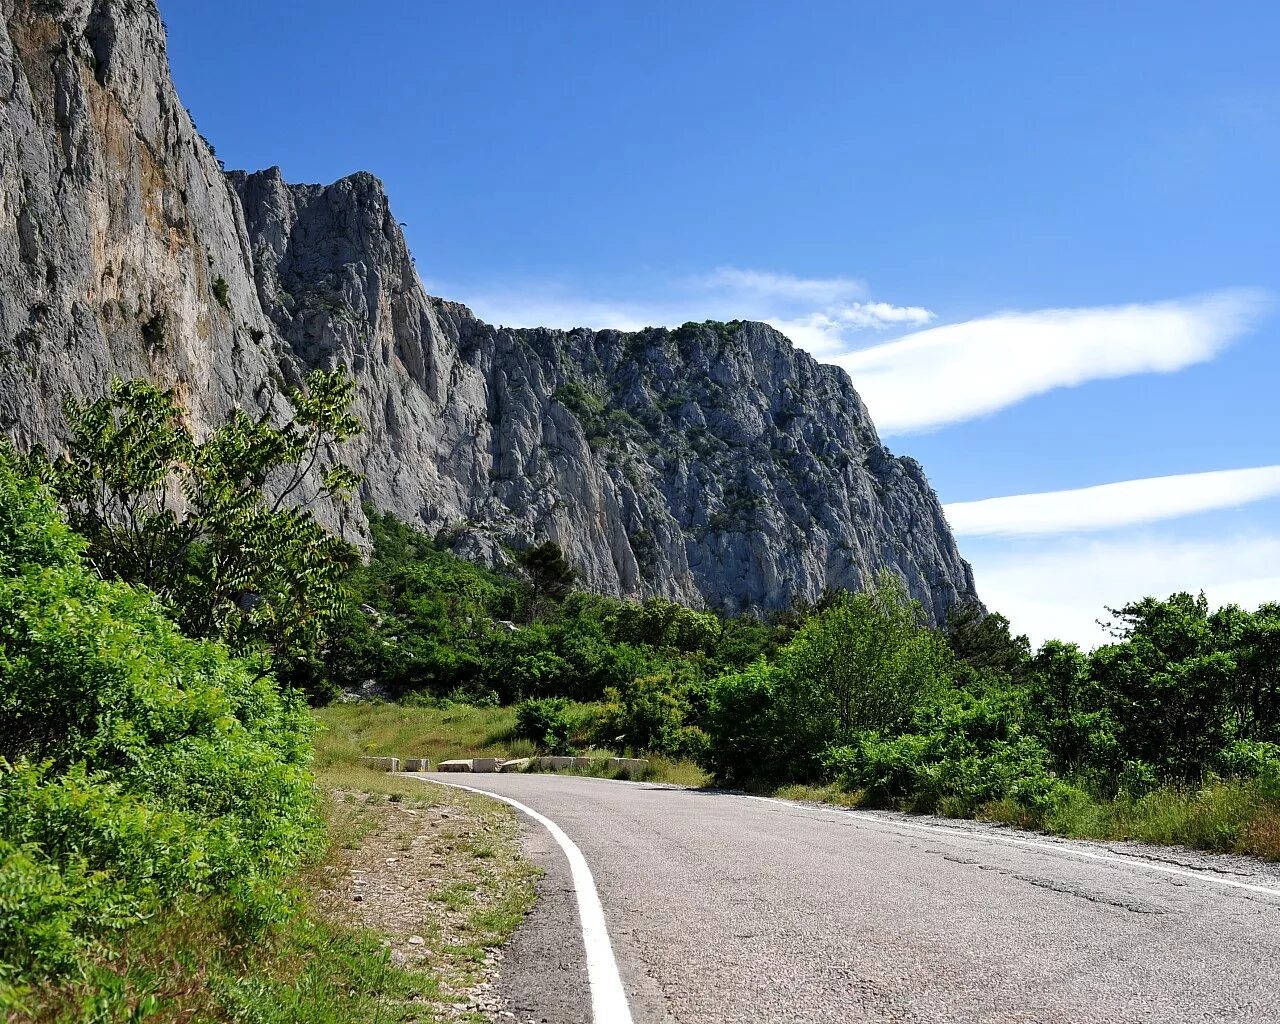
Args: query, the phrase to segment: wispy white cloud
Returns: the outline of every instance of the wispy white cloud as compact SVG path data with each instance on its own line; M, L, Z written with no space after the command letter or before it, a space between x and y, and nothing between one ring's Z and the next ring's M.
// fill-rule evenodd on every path
M799 302L814 306L830 306L852 298L865 296L869 290L866 282L856 278L803 278L788 274L725 266L689 280L697 287L709 293L726 292L740 295L750 302L782 300L788 302Z
M1280 464L1253 468L1204 472L1131 480L1076 489L1009 496L946 504L946 513L953 530L961 536L1024 536L1096 531L1155 522L1213 510L1237 507L1280 494Z
M974 566L979 592L987 606L1008 615L1016 631L1026 632L1036 645L1054 637L1093 647L1110 639L1096 621L1106 618L1105 607L1116 607L1149 595L1164 597L1177 591L1204 592L1214 605L1233 603L1252 608L1266 601L1280 601L1280 537L1262 535L1209 540L1137 534L1104 540L1071 539L1030 546L1012 545L989 551L969 549L968 554Z
M1142 373L1174 371L1212 358L1255 323L1269 303L1267 294L1239 288L1188 300L1120 306L1010 313L922 330L891 342L842 354L831 360L847 369L883 433L905 433L921 431L989 414L1037 394L1090 381Z
M1144 304L1004 313L930 328L937 316L924 306L893 304L868 298L866 283L853 277L807 278L755 269L720 267L706 274L665 281L648 287L656 296L619 301L583 296L559 282L533 282L507 290L472 291L435 282L432 290L462 298L486 321L511 326L589 327L633 330L648 326L676 326L687 321L745 319L768 322L817 358L846 368L880 428L886 435L919 432L986 415L1050 390L1132 374L1175 371L1213 358L1257 321L1271 303L1267 293L1248 289L1226 290L1194 298ZM922 328L884 343L866 345L869 334Z
M486 321L511 326L587 327L632 330L647 326L677 326L688 321L745 319L767 322L820 359L848 350L852 338L874 332L926 325L934 319L934 313L920 306L902 306L868 299L866 282L848 277L814 278L726 266L704 274L661 282L657 297L617 301L583 296L555 281L530 282L516 288L472 290L437 281L427 283L430 291L462 298Z

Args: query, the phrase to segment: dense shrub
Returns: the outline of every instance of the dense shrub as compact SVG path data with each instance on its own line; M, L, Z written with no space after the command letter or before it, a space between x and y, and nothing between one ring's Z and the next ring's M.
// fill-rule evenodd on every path
M355 398L354 383L342 370L308 372L303 387L285 392L291 415L280 425L235 409L214 429L198 440L175 390L163 390L144 380L113 380L106 394L87 405L69 398L65 408L71 434L64 455L50 456L36 448L25 462L48 483L73 528L89 540L86 558L101 576L143 586L160 595L187 635L223 640L240 652L268 647L276 657L306 657L319 644L345 603L341 580L354 560L355 550L322 527L306 508L312 501L346 498L362 478L337 460L339 446L363 428L348 411ZM321 456L333 461L323 473L311 473Z
M697 758L705 752L706 736L694 723L700 719L704 696L699 685L691 680L680 681L672 672L638 677L620 687L609 689L596 731L597 742L606 746L616 745L638 752L660 753L676 757Z
M569 752L570 739L574 725L571 713L571 702L564 698L551 697L526 700L516 707L515 736L528 740L549 754L564 754Z
M259 665L231 657L219 643L184 638L153 596L124 584L103 582L80 561L80 545L61 523L51 500L40 488L20 479L0 455L0 943L1 982L72 969L97 945L180 894L218 893L232 896L248 922L260 923L281 911L272 881L296 862L318 836L310 769L309 719L300 703L279 689Z
M333 630L330 642L307 667L309 693L324 693L323 679L338 687L356 688L370 679L397 697L416 700L458 693L494 693L504 705L541 696L559 696L582 702L600 701L645 676L666 675L682 687L775 650L777 630L754 618L726 619L656 598L638 604L566 589L571 574L560 551L544 544L526 550L508 570L491 570L462 560L393 517L368 509L374 542L374 558L346 578L355 603Z
M1051 769L1049 753L1036 738L1023 734L1017 707L1007 701L976 698L960 692L945 704L918 714L911 731L889 736L873 732L863 733L850 744L829 749L823 758L827 767L845 787L862 791L867 802L883 806L906 805L916 810L971 814L987 802L1007 798L1031 809L1045 809L1062 795L1061 785Z
M760 786L796 776L792 762L795 752L794 744L784 721L779 717L778 682L779 672L774 665L762 659L740 671L721 675L710 683L704 725L708 739L700 762L720 784L735 786Z

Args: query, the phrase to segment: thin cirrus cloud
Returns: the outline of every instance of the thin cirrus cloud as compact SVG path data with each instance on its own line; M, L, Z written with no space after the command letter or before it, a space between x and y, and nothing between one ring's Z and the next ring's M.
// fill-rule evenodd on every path
M636 330L646 326L674 327L689 321L746 319L767 322L819 359L845 353L855 338L873 332L921 327L935 320L935 314L922 306L901 306L869 299L867 283L851 277L809 278L761 270L724 266L704 274L666 280L649 288L656 296L620 300L583 295L555 280L533 282L502 289L472 289L436 281L427 284L434 293L459 297L488 322L510 326L585 327Z
M825 278L804 278L793 275L723 265L704 275L696 276L690 279L691 284L710 293L724 293L741 296L751 303L761 300L797 301L813 306L830 306L854 297L865 297L869 290L866 282L860 279L843 277Z
M1232 508L1280 495L1280 464L1252 468L1203 472L1132 480L1068 490L1017 495L946 504L945 511L953 531L962 536L1011 537L1092 532L1151 523L1209 511Z
M848 371L882 432L892 434L919 432L987 415L1042 393L1091 381L1137 374L1175 371L1210 359L1253 326L1271 303L1266 293L1251 289L1233 289L1185 300L1119 306L1008 313L926 329L886 343L843 353L831 360Z
M768 322L816 358L845 368L883 434L911 434L988 415L1036 395L1097 380L1143 373L1171 372L1211 359L1252 327L1272 303L1267 293L1256 289L1231 289L1179 300L1142 304L1000 313L967 321L931 327L937 314L922 305L901 305L870 299L866 282L850 277L812 278L727 265L701 275L670 279L646 287L649 296L622 300L584 296L560 282L544 281L496 291L434 284L438 293L458 296L489 322L513 326L584 327L636 330L646 326L677 326L687 321L747 319ZM864 345L869 334L911 331L887 342Z

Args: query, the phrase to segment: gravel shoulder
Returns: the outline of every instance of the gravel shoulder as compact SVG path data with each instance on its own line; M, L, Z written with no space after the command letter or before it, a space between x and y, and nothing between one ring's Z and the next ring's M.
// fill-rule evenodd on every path
M371 784L382 792L350 789L333 790L331 820L340 851L325 868L319 898L329 915L382 936L392 963L421 978L420 990L410 1005L397 1008L405 1020L467 1022L473 1024L505 1019L495 985L501 972L503 944L533 904L538 868L521 854L520 827L510 809L496 802L443 787L384 776Z

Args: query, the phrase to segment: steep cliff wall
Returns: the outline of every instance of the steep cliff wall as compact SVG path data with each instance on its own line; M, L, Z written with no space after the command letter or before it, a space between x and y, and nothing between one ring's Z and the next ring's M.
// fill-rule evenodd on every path
M844 371L817 363L772 329L759 323L705 324L640 332L513 330L485 325L461 305L426 296L379 181L360 173L328 186L290 185L275 171L225 174L178 100L167 69L162 25L152 4L135 0L3 0L4 30L0 38L0 189L5 227L0 244L0 427L22 440L57 440L62 391L96 394L110 374L143 374L180 387L197 425L214 422L235 404L261 410L280 403L279 388L314 366L348 365L357 377L366 433L353 449L367 480L363 498L433 532L444 531L461 554L498 562L505 542L557 539L594 589L626 596L663 595L731 610L778 607L831 586L857 586L883 567L897 571L936 619L957 600L974 598L974 584L918 463L888 454ZM334 515L334 524L354 536L362 528L358 512Z

